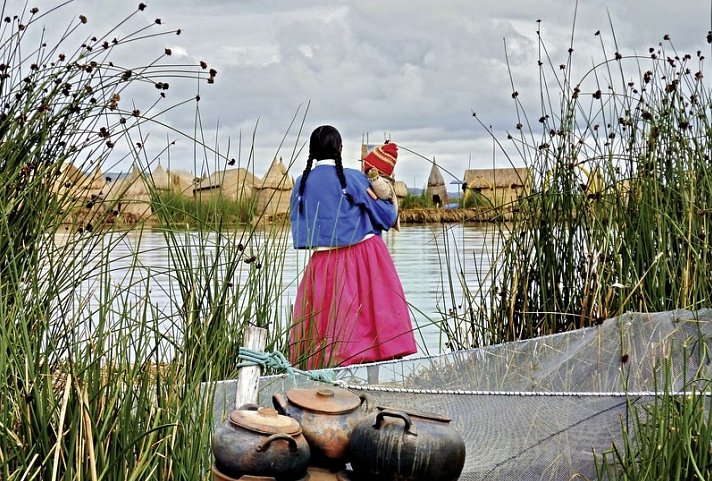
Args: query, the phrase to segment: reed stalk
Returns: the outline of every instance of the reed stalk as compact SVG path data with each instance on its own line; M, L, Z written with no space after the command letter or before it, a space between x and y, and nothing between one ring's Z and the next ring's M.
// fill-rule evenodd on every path
M0 417L0 478L7 480L193 480L206 478L211 461L210 438L214 424L212 380L233 376L241 329L247 322L270 324L280 307L270 283L273 273L261 277L258 262L267 265L272 246L265 242L262 248L238 237L207 232L218 224L211 222L195 235L173 232L168 246L173 263L162 270L142 264L141 225L131 232L107 228L115 206L107 201L105 209L94 210L92 216L75 215L84 202L67 173L68 164L82 171L128 158L140 166L149 154L135 150L137 141L144 143L148 126L166 126L160 115L194 101L195 97L166 106L167 79L212 80L215 74L202 65L181 66L166 62L171 51L154 43L179 31L159 32L159 21L142 22L144 4L119 23L126 34L118 39L114 30L102 35L85 34L87 17L73 18L55 44L41 36L42 24L61 15L61 7L47 12L28 9L0 24L0 178L0 326L0 396L4 401ZM122 66L116 59L126 47L132 52L144 43L146 49L158 48L156 58L143 66ZM171 276L179 310L156 303L151 294L164 274ZM130 104L128 95L145 87L156 95L156 102L143 108ZM132 253L117 262L114 252L123 245L132 245ZM194 142L207 152L218 152L197 138ZM240 268L246 270L246 279L234 277Z
M594 325L628 310L650 312L680 308L694 309L708 305L712 290L712 278L706 274L712 268L708 238L712 184L709 110L712 106L712 94L705 80L703 51L684 55L677 52L671 39L666 37L645 55L626 55L620 52L613 32L612 41L601 41L601 58L579 77L574 70L573 47L563 63L552 60L540 35L540 103L536 117L527 113L512 80L516 126L501 141L478 116L474 119L491 134L500 154L514 166L524 164L529 171L531 183L525 195L511 205L512 219L499 219L497 230L501 248L490 261L492 269L483 287L465 286L468 316L462 316L460 328L453 331L452 346L464 347L519 340ZM612 43L617 51L607 50Z
M663 372L662 385L656 385L655 390L659 394L651 398L628 398L628 415L621 420L621 439L612 444L611 448L599 453L594 451L597 479L614 479L628 481L663 479L674 481L685 480L704 480L712 478L712 451L709 446L712 441L712 420L709 407L710 382L699 373L688 379L676 380L670 359L666 358L658 369ZM684 365L682 371L687 372Z

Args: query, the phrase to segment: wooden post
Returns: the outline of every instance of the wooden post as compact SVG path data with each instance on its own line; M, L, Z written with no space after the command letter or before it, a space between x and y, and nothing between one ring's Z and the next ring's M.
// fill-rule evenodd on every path
M247 403L256 403L259 384L259 379L261 372L260 366L247 366L239 369L236 390L235 409ZM250 326L245 329L243 343L243 347L256 351L263 351L266 344L267 334L267 329Z

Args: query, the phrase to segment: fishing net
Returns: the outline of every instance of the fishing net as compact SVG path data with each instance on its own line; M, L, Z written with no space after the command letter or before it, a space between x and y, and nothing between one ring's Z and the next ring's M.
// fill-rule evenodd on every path
M651 314L630 313L589 328L518 342L434 356L334 369L336 382L358 392L366 392L368 398L378 405L448 416L466 442L466 462L460 480L552 480L597 479L593 452L609 451L612 443L622 440L622 423L630 422L630 406L651 403L666 377L675 379L674 390L686 389L685 381L708 370L707 357L712 326L712 309L697 311L675 311ZM266 376L261 379L259 405L271 405L271 394L314 383L306 376L295 374L286 376ZM235 382L222 382L216 393L216 420L223 419L235 400ZM368 366L378 369L379 384L368 384ZM667 355L670 360L667 377L662 362Z

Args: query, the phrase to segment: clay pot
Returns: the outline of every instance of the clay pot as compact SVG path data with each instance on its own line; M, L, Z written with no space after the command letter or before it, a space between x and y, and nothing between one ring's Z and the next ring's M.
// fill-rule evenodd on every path
M228 478L239 478L243 476L273 477L283 481L292 481L305 477L310 458L310 449L298 423L294 419L280 415L273 409L247 405L231 412L228 420L212 434L211 445L215 460L216 472Z
M372 481L453 481L458 479L463 469L465 460L465 445L463 439L450 423L450 419L438 415L413 413L383 408L379 408L379 412L372 415L357 425L353 431L349 447L349 459L357 479L368 479Z
M350 391L336 387L317 387L315 388L300 388L288 390L286 397L280 393L273 394L273 404L280 413L292 417L300 424L311 449L311 465L325 467L333 471L338 471L344 469L351 434L355 426L367 416L367 404L364 396L360 397Z

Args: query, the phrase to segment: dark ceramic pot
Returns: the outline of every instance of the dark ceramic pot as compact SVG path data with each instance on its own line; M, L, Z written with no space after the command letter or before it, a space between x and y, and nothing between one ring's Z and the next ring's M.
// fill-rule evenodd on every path
M325 467L333 471L343 470L345 466L350 438L354 427L368 415L366 397L360 397L348 390L335 387L290 389L285 396L279 393L273 395L273 404L280 413L294 418L301 426L305 437L311 448L312 465Z
M256 476L273 477L281 481L292 481L304 478L310 459L310 449L298 423L294 419L280 415L274 409L252 406L248 406L236 410L231 413L228 421L218 427L212 435L211 444L217 471L228 478L239 478L243 476Z
M379 412L371 415L356 426L352 434L349 446L349 459L357 479L367 479L373 481L454 481L458 479L463 469L465 460L465 445L463 439L450 423L450 419L437 415L408 412L379 408Z

